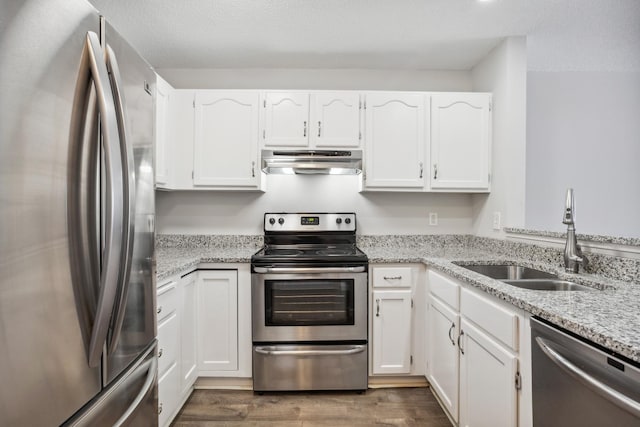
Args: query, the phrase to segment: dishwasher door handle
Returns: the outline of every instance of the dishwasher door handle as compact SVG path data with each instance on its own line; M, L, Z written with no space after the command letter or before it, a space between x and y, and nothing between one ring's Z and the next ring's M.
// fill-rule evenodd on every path
M536 337L535 340L537 344L547 357L567 373L604 398L621 408L640 418L640 403L621 393L593 377L568 360L557 350L553 348L551 342L541 337Z

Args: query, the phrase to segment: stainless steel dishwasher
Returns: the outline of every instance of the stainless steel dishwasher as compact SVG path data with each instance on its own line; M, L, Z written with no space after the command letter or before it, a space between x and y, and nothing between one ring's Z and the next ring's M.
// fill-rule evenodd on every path
M639 366L585 340L577 338L560 329L536 319L531 319L532 356L533 424L537 427L561 426L566 427L578 426L583 427L595 426L640 427L640 371Z

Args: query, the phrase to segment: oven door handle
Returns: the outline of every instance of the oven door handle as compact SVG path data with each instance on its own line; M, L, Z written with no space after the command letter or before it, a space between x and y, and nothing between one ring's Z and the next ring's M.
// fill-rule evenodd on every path
M367 348L363 345L356 345L348 349L342 350L276 350L275 347L255 347L255 352L260 354L267 355L282 356L286 355L291 356L315 356L338 355L351 355L364 352Z
M280 273L284 274L288 273L290 274L301 273L305 274L318 273L318 274L325 273L359 273L367 271L365 266L358 266L356 267L254 267L254 271L257 273Z

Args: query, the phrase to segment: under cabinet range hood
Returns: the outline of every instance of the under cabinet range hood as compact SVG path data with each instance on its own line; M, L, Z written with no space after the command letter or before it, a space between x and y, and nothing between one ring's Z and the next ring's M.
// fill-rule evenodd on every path
M362 169L362 150L341 151L337 150L262 150L262 170L267 174L288 174L311 175L323 174L326 175L355 175L361 173Z

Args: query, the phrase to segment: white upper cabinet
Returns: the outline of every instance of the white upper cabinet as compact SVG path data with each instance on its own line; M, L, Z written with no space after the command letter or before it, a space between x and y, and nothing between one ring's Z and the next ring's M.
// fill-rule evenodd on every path
M259 93L254 91L236 91L202 90L195 93L194 146L194 163L193 186L198 187L235 188L258 189L260 181L258 145Z
M490 182L491 123L491 94L485 93L439 93L431 95L431 190L488 191Z
M262 103L262 140L265 148L290 147L327 149L336 148L356 148L360 146L361 134L361 102L359 92L337 91L335 92L264 92Z
M309 123L309 93L285 92L265 92L263 99L263 141L265 147L308 147Z
M398 93L380 92L382 93L367 93L365 111L366 133L365 141L366 161L364 183L364 188L369 190L384 189L402 189L410 191L421 191L425 188L426 158L427 135L424 128L428 128L428 116L425 112L425 95L421 93Z
M171 158L169 150L171 146L169 140L171 131L169 127L171 123L169 112L169 104L173 89L170 84L156 74L156 84L155 103L154 120L155 126L154 130L155 150L155 164L156 186L160 188L165 188L169 186L169 163L167 160Z
M356 148L360 146L361 134L360 124L361 108L360 94L356 92L327 92L325 93L315 93L311 95L310 145L319 148Z

